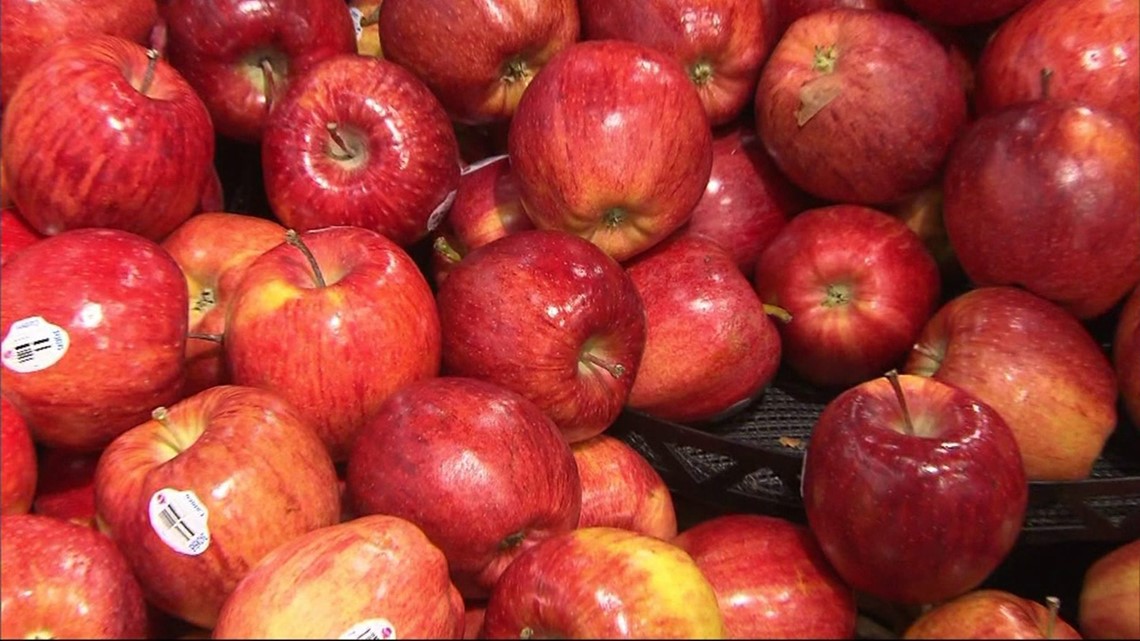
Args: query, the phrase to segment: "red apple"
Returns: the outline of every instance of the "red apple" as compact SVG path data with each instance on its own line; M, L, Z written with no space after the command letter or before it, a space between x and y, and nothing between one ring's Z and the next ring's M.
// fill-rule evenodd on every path
M888 601L910 604L936 603L978 587L1010 552L1020 533L1027 505L1028 486L1014 434L998 412L967 392L934 379L909 374L872 379L848 389L827 404L812 430L802 474L802 493L808 522L827 559L845 582L857 590Z
M944 282L952 279L956 282L962 280L961 270L946 231L943 210L943 191L940 183L935 183L922 190L918 191L896 203L890 209L888 213L904 222L923 242L939 267Z
M226 321L225 352L234 383L273 390L295 405L319 435L336 463L347 459L354 434L390 394L409 383L437 375L440 367L440 323L430 286L412 258L394 242L373 231L343 225L305 232L270 250L252 262L232 297Z
M284 241L285 228L273 221L255 216L216 211L194 215L162 241L162 246L178 264L185 276L189 300L188 331L192 337L187 341L186 358L187 377L183 395L187 397L212 386L230 383L230 376L221 343L205 337L225 334L225 317L234 292L250 263L266 251Z
M1140 639L1140 538L1119 546L1095 560L1084 575L1079 596L1079 627L1084 636L1091 639Z
M475 639L484 638L482 634L482 629L486 611L486 600L478 600L476 601L470 601L465 604L464 619L464 631L462 637L464 639Z
M624 441L604 433L571 445L581 487L581 510L577 527L605 526L624 529L665 540L671 540L677 533L677 518L671 494L663 478L644 457Z
M617 39L638 42L664 52L681 64L698 90L710 123L715 126L728 123L742 113L752 100L760 70L777 39L778 22L773 3L768 0L628 0L617 2L610 0L579 0L583 35L590 40Z
M0 634L5 639L26 638L144 638L147 631L146 603L139 585L120 551L113 542L95 530L52 517L29 514L4 514L0 518L3 546L0 564Z
M748 278L752 277L759 256L791 216L806 208L807 198L779 172L750 126L740 125L720 132L714 137L711 174L704 194L693 210L690 221L676 233L706 236L730 251L742 273Z
M776 517L748 514L728 514L701 521L679 534L672 542L691 555L716 592L729 639L826 639L853 638L855 633L856 609L854 592L837 575L828 563L811 532L807 527Z
M141 45L119 37L102 35L73 41L50 52L24 76L4 109L2 136L3 161L12 200L31 227L46 235L83 227L109 227L133 232L157 241L194 213L213 167L214 132L208 112L193 89L172 66Z
M26 421L6 397L0 395L0 514L20 514L29 512L37 487L37 454Z
M535 402L559 427L569 442L584 440L605 430L615 421L627 401L639 366L646 339L646 315L636 288L622 267L595 245L572 234L556 231L530 230L507 235L472 252L455 267L436 294L442 335L443 371L453 375L480 378L504 386Z
M97 466L102 451L78 451L55 448L40 448L39 453L39 471L35 496L31 507L34 513L70 521L87 527L96 528L96 516L94 483Z
M1086 479L1116 423L1117 384L1110 361L1086 329L1073 316L1055 304L1026 291L1011 287L984 287L968 291L948 301L932 316L915 342L904 368L907 373L929 376L958 387L996 409L1015 434L1028 478L1036 482Z
M541 541L576 528L579 519L581 492L574 456L556 426L536 405L514 392L488 382L462 377L438 377L405 386L386 400L358 431L348 462L346 481L357 514L385 514L404 518L417 525L448 558L452 580L466 598L486 596L505 568L520 555Z
M335 470L322 443L310 426L291 405L270 391L238 386L217 386L155 411L155 417L120 435L105 450L96 469L95 494L99 524L121 549L150 602L166 612L200 627L213 628L224 601L243 577L270 551L302 534L337 522L340 512Z
M549 0L539 3L522 0L476 0L458 3L451 0L386 0L380 9L379 30L386 57L413 72L428 85L457 122L480 123L511 120L520 99L537 73L558 53L577 41L579 36L579 10L575 0Z
M1075 100L1119 114L1135 135L1140 136L1140 40L1137 36L1137 25L1140 21L1140 5L1134 0L1033 0L1002 22L986 44L977 67L977 104L980 114L1040 97L1040 73L1044 68L1053 71L1050 93L1054 98Z
M356 36L357 54L376 57L383 57L383 50L379 32L379 9L383 0L348 0L348 5Z
M829 9L840 8L892 11L902 11L902 0L770 0L775 6L779 22L778 34L782 35L791 23L810 13Z
M1140 429L1140 286L1139 284L1125 302L1117 322L1112 350L1113 360L1124 406L1134 426Z
M145 45L158 18L155 0L1 0L0 5L0 55L4 62L4 72L0 76L0 103L7 105L18 83L26 72L47 52L67 46L67 41L98 34L114 35Z
M984 115L964 129L948 158L943 184L945 228L958 260L969 279L977 285L1018 285L1060 305L1080 318L1090 318L1108 311L1140 281L1140 173L1140 142L1119 116L1072 102L1048 99L1018 105Z
M1056 611L1037 602L1003 590L984 589L973 591L938 605L923 614L904 631L903 639L1080 639L1081 635L1067 623L1059 618Z
M960 26L1001 20L1027 4L1029 0L901 0L904 4L921 18L941 25Z
M654 245L684 224L704 192L711 169L712 133L697 91L680 64L669 56L647 46L626 41L606 40L576 43L554 57L529 86L509 127L508 146L512 169L518 178L524 207L537 228L569 231L591 241L621 262Z
M725 628L713 589L690 556L672 543L619 528L592 527L578 529L541 543L509 566L496 585L488 601L483 628L484 638L724 638Z
M0 265L7 261L12 255L43 238L43 236L33 229L14 208L4 207L0 212Z
M172 63L194 87L208 108L218 133L242 141L258 141L276 102L294 80L304 75L317 63L331 56L356 52L356 40L352 19L343 0L159 0L160 13L168 27L168 52Z
M285 226L301 231L334 225L352 225L371 229L406 247L432 232L456 187L459 174L458 147L450 122L436 98L413 74L391 61L353 54L329 57L292 82L289 91L279 100L263 131L262 154L265 190L274 213Z
M203 186L203 190L199 197L198 203L195 213L197 214L223 211L225 207L224 196L225 198L224 187L219 174L215 165L211 164L209 168L209 176Z
M393 516L373 515L326 527L293 538L265 556L229 595L212 633L214 638L272 638L285 637L301 639L364 638L459 638L463 628L463 599L449 579L446 557L413 523Z
M966 117L965 92L951 58L939 40L912 19L896 13L843 8L813 12L794 22L779 40L762 71L755 96L756 125L759 136L776 163L792 182L815 196L834 201L868 204L889 203L925 186L936 177L945 156Z
M0 355L4 370L3 393L27 420L34 439L45 446L99 450L119 434L145 420L155 407L179 399L183 380L188 305L185 280L175 261L156 243L133 233L109 229L71 230L38 242L9 259L0 271L0 331L4 335Z
M900 364L938 303L941 285L937 265L919 237L902 222L878 210L855 205L835 205L802 212L789 221L763 253L756 266L755 285L762 302L784 308L791 316L791 321L779 324L784 363L807 382L820 387L843 388L876 376Z
M749 280L739 271L731 255L715 242L700 236L683 236L667 240L627 262L626 270L642 301L647 319L647 336L641 361L626 406L660 419L686 423L707 421L722 417L752 402L773 381L781 360L781 334Z

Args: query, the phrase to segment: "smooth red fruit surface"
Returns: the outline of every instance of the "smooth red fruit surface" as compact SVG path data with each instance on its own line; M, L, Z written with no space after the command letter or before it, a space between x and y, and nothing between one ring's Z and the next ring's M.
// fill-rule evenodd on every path
M807 14L818 11L837 8L843 8L892 11L898 11L902 9L902 0L771 0L775 6L780 23L778 32L782 35L790 24Z
M1120 393L1129 416L1135 426L1140 430L1140 285L1128 296L1117 322L1113 344L1113 357L1120 388Z
M33 229L14 208L4 207L0 212L0 264L6 262L12 255L44 237Z
M34 513L70 521L88 527L97 528L94 487L94 478L101 451L77 451L55 448L39 448L39 472L35 497L31 508Z
M30 509L36 492L37 478L37 454L26 421L6 397L0 396L0 514L16 514L27 513Z
M660 473L636 450L623 440L603 433L572 445L582 491L581 510L578 527L606 526L624 529L666 540L672 539L677 534L677 518L671 493Z
M13 515L0 515L0 531L3 535L3 553L0 558L0 636L10 638L145 638L147 631L146 605L140 587L119 550L111 540L95 530L50 517L29 514Z
M1078 620L1080 630L1087 639L1131 639L1140 638L1140 538L1119 546L1095 560L1083 577L1080 591Z
M1079 632L1063 620L1054 617L1045 605L1003 590L986 589L973 591L938 605L922 615L906 629L902 639L1081 639Z
M1008 16L1027 4L1030 0L901 0L903 4L923 19L939 24L951 26L960 26L1000 20Z

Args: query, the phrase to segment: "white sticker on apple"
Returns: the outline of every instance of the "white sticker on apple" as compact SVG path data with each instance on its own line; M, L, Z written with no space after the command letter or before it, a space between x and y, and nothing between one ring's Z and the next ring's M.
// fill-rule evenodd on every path
M351 16L355 33L357 39L359 39L363 30L362 24L363 16L363 12L359 9L355 7L349 7L349 12Z
M0 345L0 360L6 368L18 373L30 373L45 369L55 364L62 358L69 348L69 336L66 330L47 321L38 315L14 322Z
M196 556L202 554L209 546L211 540L207 522L208 518L208 511L193 491L181 491L169 488L165 488L153 493L149 505L149 516L151 525L162 541L175 551L183 555Z
M433 211L428 219L426 228L428 233L434 232L442 222L445 216L449 211L456 197L456 190L451 190L443 200Z
M391 622L382 618L369 619L356 624L340 635L339 639L358 639L362 640L393 639L397 638L395 629Z

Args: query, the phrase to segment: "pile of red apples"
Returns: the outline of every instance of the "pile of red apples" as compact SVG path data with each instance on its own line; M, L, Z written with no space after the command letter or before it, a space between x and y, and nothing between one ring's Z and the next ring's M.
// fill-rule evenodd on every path
M986 586L1022 533L1031 482L1086 480L1113 433L1140 426L1140 4L1139 0L0 0L0 241L0 387L3 396L0 636L102 638L1030 638L1140 638L1140 541L1122 542L1088 566L1075 604ZM663 476L632 445L606 433L627 411L704 429L756 404L780 374L830 398L804 447L803 521L735 512L681 520ZM865 616L869 601L912 613L891 629ZM238 185L226 171L235 150L246 150L256 183ZM260 192L264 211L234 208L236 189Z

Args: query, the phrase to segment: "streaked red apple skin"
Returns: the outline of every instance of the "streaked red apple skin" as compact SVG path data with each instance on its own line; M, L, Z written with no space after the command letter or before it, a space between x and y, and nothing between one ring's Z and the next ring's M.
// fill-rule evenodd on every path
M41 234L33 229L14 208L6 206L0 210L0 264L6 262L12 255L43 238Z
M1083 577L1079 600L1078 622L1080 631L1088 639L1140 639L1140 538L1120 545L1094 561Z
M37 453L26 422L22 416L6 397L0 395L0 462L0 514L20 514L29 512L36 492L37 480Z
M604 433L571 445L582 490L581 511L577 527L609 526L628 530L666 540L672 539L677 534L677 518L670 490L659 472L636 450L623 440Z
M1078 639L1082 638L1079 632L1062 619L1058 618L1050 624L1051 615L1047 607L1037 602L1003 590L979 589L937 605L922 615L905 630L902 639Z
M1134 426L1140 430L1140 284L1125 301L1117 323L1113 347L1113 357L1124 406Z
M97 528L94 485L95 474L102 451L77 451L55 448L40 448L41 463L36 492L32 507L34 513L66 520L88 527Z

